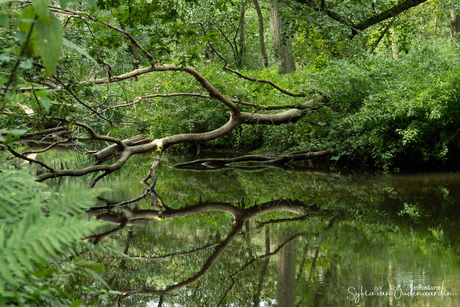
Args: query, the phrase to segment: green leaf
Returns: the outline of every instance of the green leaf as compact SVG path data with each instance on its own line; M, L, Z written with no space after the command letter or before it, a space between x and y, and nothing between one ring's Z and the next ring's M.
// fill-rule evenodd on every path
M48 95L48 91L46 90L38 90L40 91L36 91L35 94L38 97L46 97Z
M26 42L24 47L24 55L31 57L37 55L37 49L35 37L33 31L31 34L30 32L35 22L35 18L36 12L32 6L28 6L23 12L21 16L19 26L22 31L17 32L16 35L22 42ZM27 37L30 38L26 41Z
M50 25L50 17L48 7L48 1L46 0L32 0L33 4L40 19L45 25Z
M5 280L12 285L18 286L18 282L17 279L15 279L11 273L10 269L5 265L4 266L5 261L3 259L2 264L1 266L0 264L0 276L3 276L4 280Z
M1 54L0 55L0 61L8 63L9 61L10 63L11 57L9 54L5 53ZM6 78L2 78L1 80L9 80ZM5 83L7 82L2 82L0 81L0 83Z
M39 101L41 105L46 111L47 112L49 112L50 104L51 104L51 100L47 97L43 97L39 99Z
M96 64L98 64L96 60L88 54L85 50L78 46L73 43L65 38L63 38L63 43L65 46L70 48L73 49L79 53L83 55L91 61Z
M26 130L11 130L9 131L5 131L2 133L6 132L7 136L6 141L5 139L4 144L8 144L12 142L17 139L19 139L21 135L25 134L28 131Z
M3 223L0 226L0 250L3 250L4 249L5 237L5 227L6 229L5 225L7 224Z
M22 61L19 66L24 69L29 69L33 67L33 64L32 59L27 59L26 61Z
M14 255L12 253L8 253L6 256L6 257L8 261L10 270L20 278L23 279L25 278L25 275L24 271L25 271L16 260Z
M9 16L7 15L0 15L0 24L4 26L3 27L7 29L8 31L9 29Z
M0 277L0 303L2 303L2 304L6 302L3 301L2 300L5 295L4 282Z
M26 267L29 271L33 271L33 265L31 261L21 249L16 255L21 264Z
M34 7L30 6L26 7L28 8L25 8L21 15L20 22L19 26L21 30L27 34L29 32L32 25L35 21L35 11Z
M82 304L82 300L78 299L79 300L75 300L69 307L77 307L81 305Z
M67 6L68 0L59 0L60 4L62 9L65 9Z
M88 0L88 2L93 9L96 9L97 8L97 4L95 0Z
M34 32L37 42L38 52L42 59L44 65L47 71L47 75L52 75L54 71L56 63L58 62L61 53L61 49L63 44L63 32L61 22L54 16L50 16L50 23L51 24L47 25L40 20L37 20L34 28Z

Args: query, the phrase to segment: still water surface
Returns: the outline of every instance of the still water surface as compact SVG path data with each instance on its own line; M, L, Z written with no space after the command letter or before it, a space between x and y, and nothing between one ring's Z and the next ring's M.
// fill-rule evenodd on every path
M387 306L460 306L460 241L459 237L460 173L387 175L354 174L304 168L280 169L275 168L242 170L230 169L182 170L173 168L165 161L159 168L156 194L122 208L91 213L108 224L99 231L98 243L113 250L104 262L107 269L107 284L124 294L107 301L107 306ZM118 173L99 182L97 186L110 188L103 195L106 201L115 203L132 199L142 194L145 187L139 184L149 166L149 161L133 161ZM122 258L121 253L127 254L131 258Z

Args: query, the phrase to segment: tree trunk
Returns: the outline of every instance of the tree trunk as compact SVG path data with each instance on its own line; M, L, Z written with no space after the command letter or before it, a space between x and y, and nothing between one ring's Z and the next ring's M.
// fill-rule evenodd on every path
M281 249L277 256L277 301L279 307L293 307L295 300L295 274L296 252L296 241L292 241ZM280 230L279 237L279 243L286 241L289 237L291 232L289 228L285 228Z
M242 8L240 14L240 20L238 32L239 32L239 38L237 54L237 59L236 65L238 69L241 69L243 65L243 59L245 51L245 43L244 28L245 8Z
M289 33L289 26L286 21L284 21L280 15L282 10L280 4L276 2L270 5L270 26L272 34L272 39L274 48L275 56L275 62L280 62L279 73L282 74L290 73L295 71L295 65L293 53L292 49L292 45Z
M398 58L399 56L399 47L398 38L395 29L394 25L392 26L391 43L391 54L392 58Z
M454 10L450 10L451 19L450 24L450 35L451 43L458 42L460 41L460 15L456 12Z
M268 62L268 58L265 45L264 36L264 27L263 18L260 6L259 5L258 0L253 0L253 3L256 10L258 16L259 30L259 38L261 53L263 60L264 67L268 67L269 66Z
M394 16L387 25L382 31L381 33L374 44L372 46L369 51L372 52L373 52L385 35L388 31L392 25L396 18Z

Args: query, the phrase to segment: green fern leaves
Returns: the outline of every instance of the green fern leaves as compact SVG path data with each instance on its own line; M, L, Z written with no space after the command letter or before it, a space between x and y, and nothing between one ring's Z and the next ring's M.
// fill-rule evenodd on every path
M77 245L81 244L80 238L91 233L100 223L87 220L84 209L94 204L95 192L79 188L63 191L53 191L45 185L34 181L33 177L25 172L11 169L0 170L0 307L12 302L21 306L33 305L56 306L67 306L80 302L73 291L55 283L57 279L68 278L68 273L65 268L69 263L66 257L78 255ZM80 265L79 270L85 270L92 265Z

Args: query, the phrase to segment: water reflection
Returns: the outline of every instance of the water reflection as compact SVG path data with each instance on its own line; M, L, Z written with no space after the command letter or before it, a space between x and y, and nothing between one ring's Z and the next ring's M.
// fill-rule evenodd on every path
M460 203L460 176L456 174L377 176L344 174L306 169L269 169L248 171L225 169L203 172L178 170L162 165L154 192L139 184L151 162L134 161L115 176L104 178L99 184L112 190L103 195L101 207L88 214L108 224L88 239L102 247L93 257L106 265L105 282L114 290L120 291L103 302L108 306L386 306L457 306L460 289L460 247L458 222ZM122 207L113 207L120 202L136 199L141 195L145 196Z
M165 167L160 175L155 197L150 197L127 207L91 213L95 217L114 225L87 239L112 248L130 257L111 255L108 263L110 287L122 293L106 303L111 306L116 302L121 306L403 306L457 306L460 283L458 231L457 227L459 191L458 176L436 176L433 181L429 176L393 177L343 176L335 174L313 174L306 172L285 172L273 169L252 173L230 170L207 173L185 172ZM113 201L121 194L113 192L105 196ZM130 188L123 191L125 201Z

